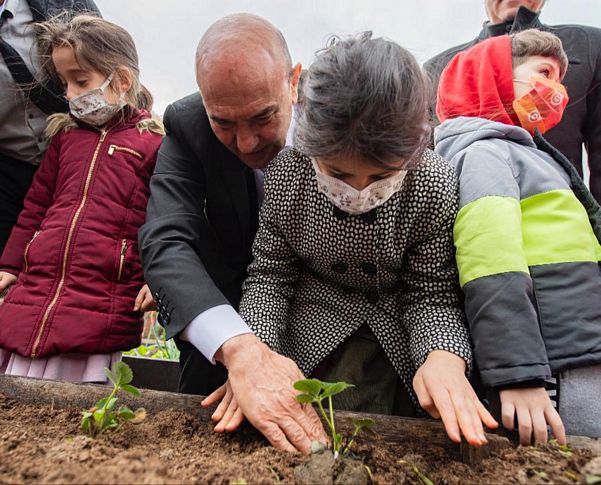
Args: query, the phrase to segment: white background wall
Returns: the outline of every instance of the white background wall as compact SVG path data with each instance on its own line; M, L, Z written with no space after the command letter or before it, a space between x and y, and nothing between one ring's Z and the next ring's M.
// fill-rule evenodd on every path
M202 34L213 21L227 14L237 12L251 12L265 17L281 29L289 44L293 59L307 65L312 61L314 52L324 46L330 34L347 35L370 29L377 36L384 36L396 41L413 52L420 62L451 46L470 40L478 33L485 18L484 0L265 0L95 0L104 17L127 28L136 41L140 55L142 80L155 95L155 110L161 113L170 102L196 90L193 61L196 45ZM601 0L548 0L541 17L547 24L576 23L601 27Z

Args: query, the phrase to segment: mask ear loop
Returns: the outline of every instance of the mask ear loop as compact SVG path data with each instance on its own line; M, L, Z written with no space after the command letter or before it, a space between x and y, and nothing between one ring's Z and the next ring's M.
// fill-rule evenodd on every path
M100 87L100 89L104 94L105 89L109 86L111 82L114 77L114 73L113 71L103 83Z

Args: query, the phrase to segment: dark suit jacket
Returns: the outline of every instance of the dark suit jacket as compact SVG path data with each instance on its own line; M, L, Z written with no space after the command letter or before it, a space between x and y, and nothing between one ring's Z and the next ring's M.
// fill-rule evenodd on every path
M34 21L38 22L42 22L65 11L70 12L71 15L75 15L79 13L88 13L88 14L100 16L100 12L93 0L27 0L27 2L30 7Z
M251 260L251 247L257 226L258 208L253 172L216 139L211 128L199 94L192 94L170 105L164 115L166 134L158 154L156 168L150 184L151 194L148 207L146 224L140 229L140 251L146 279L154 295L159 313L159 321L166 327L168 338L176 336L199 314L218 305L230 304L237 309L241 296L241 286L247 274L246 269ZM211 384L205 374L213 372L212 366L188 343L179 341L178 346L182 349L180 391L205 394L221 383L221 378ZM198 381L207 378L203 385Z
M426 62L424 67L433 80L434 87L431 108L435 120L436 91L441 73L448 63L456 54L469 48L487 38L532 28L550 32L559 37L568 56L569 66L563 83L567 88L570 100L560 124L545 134L545 138L571 161L582 176L582 143L586 146L591 177L590 189L597 201L601 203L601 29L593 27L577 25L563 25L551 26L540 23L539 15L521 6L514 21L493 25L486 23L477 38L467 43L450 48Z

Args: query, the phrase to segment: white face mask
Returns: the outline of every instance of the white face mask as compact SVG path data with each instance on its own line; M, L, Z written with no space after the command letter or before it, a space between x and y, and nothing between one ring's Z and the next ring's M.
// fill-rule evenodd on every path
M69 101L70 112L75 117L93 126L101 126L105 124L121 109L126 105L122 95L117 103L111 103L105 98L104 93L114 76L112 73L100 87L87 92Z
M319 192L323 194L337 207L343 211L353 215L357 215L366 213L388 201L394 194L400 190L407 171L403 170L389 177L372 183L363 189L359 190L336 178L323 173L314 159L311 159L316 175L316 179Z

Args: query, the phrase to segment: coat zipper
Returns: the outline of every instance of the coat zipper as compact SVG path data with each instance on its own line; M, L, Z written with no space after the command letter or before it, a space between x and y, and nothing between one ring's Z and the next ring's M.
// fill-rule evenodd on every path
M143 159L143 155L136 151L130 148L111 144L108 150L108 154L112 156L115 151L120 151L128 153L140 159Z
M127 240L123 238L121 245L121 250L120 255L118 272L117 281L121 281L122 272L125 259L125 256L127 248Z
M81 201L72 219L69 229L62 260L60 278L54 295L43 316L41 324L32 348L31 357L36 357L40 344L41 338L43 334L50 314L57 301L65 280L70 247L74 231L80 215L87 200L88 192L100 148L107 134L107 131L102 131L99 141L96 147L87 173Z
M24 272L28 272L28 255L29 249L31 245L40 232L39 230L36 230L33 236L27 244L25 248L24 255Z

